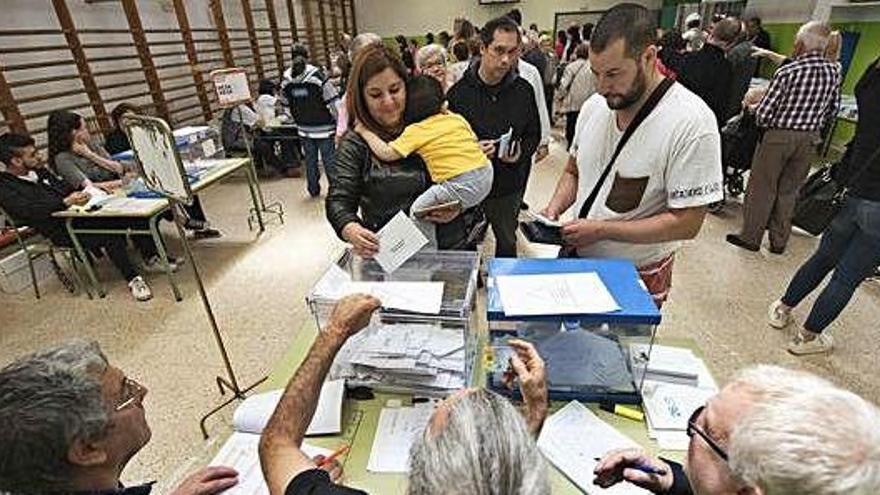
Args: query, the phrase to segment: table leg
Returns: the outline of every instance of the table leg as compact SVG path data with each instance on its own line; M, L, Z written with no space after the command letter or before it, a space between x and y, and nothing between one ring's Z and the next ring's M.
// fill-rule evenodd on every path
M150 233L166 272L176 301L180 302L182 298L174 276L168 260L168 256L157 225L160 215L157 214L150 218L149 225Z
M97 292L100 298L104 298L106 296L106 292L103 287L98 281L87 252L83 248L72 225L74 218L67 218L65 224L70 238L77 255L83 264L90 282Z
M254 206L253 211L256 216L259 227L259 233L263 233L265 229L264 221L262 216L263 206L262 202L259 197L258 190L258 186L255 168L252 160L247 168L248 184L251 197Z

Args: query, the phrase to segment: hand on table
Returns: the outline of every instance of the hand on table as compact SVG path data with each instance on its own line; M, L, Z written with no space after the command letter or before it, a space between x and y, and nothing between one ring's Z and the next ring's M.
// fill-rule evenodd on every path
M83 206L88 202L91 197L89 193L82 191L76 191L65 197L63 201L66 206Z
M334 307L331 313L327 329L327 331L332 333L345 339L356 333L368 325L372 316L373 312L381 306L381 302L375 297L363 294L354 294L342 298Z
M220 466L212 466L197 471L188 477L172 491L170 495L213 495L218 494L234 486L238 483L238 472L232 468Z
M607 488L623 481L629 482L654 493L666 493L672 486L674 479L670 466L661 460L650 457L637 449L611 451L597 464L594 470L596 477L593 483L603 488ZM664 474L651 474L635 468L633 466L647 466L664 471Z

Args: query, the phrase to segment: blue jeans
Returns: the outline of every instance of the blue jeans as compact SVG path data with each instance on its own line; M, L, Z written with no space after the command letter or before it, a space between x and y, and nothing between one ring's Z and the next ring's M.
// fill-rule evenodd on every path
M328 177L328 181L332 181L335 177L335 143L333 137L318 139L303 137L302 142L305 156L307 183L307 188L310 195L314 197L320 195L320 182L321 173L318 164L319 152L322 161L324 165L324 169Z
M790 283L782 301L787 306L794 307L818 286L829 272L835 270L830 280L817 299L804 325L805 330L820 334L840 313L848 303L857 287L880 263L880 202L850 197L824 233L818 249L798 271Z

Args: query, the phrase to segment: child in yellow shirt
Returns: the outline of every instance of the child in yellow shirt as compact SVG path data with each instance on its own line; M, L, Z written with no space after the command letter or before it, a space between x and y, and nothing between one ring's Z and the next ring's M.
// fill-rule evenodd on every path
M439 82L429 76L417 76L408 81L406 107L404 118L407 125L399 137L388 143L358 122L355 129L365 140L375 155L382 161L397 161L413 153L418 153L425 163L434 184L415 200L410 211L410 216L428 239L430 247L437 248L436 227L432 222L421 219L418 213L434 206L457 202L465 209L478 205L486 198L492 188L493 170L489 160L479 147L477 138L467 121L461 116L444 109L445 96Z

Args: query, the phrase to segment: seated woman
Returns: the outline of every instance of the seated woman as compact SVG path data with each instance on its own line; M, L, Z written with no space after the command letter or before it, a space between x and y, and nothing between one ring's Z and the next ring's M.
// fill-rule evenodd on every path
M79 189L92 185L110 192L123 186L123 177L135 175L132 170L127 170L125 165L112 159L106 149L93 141L83 118L76 113L65 111L56 111L49 114L47 129L50 167L67 182L69 186ZM220 232L210 227L207 221L199 199L196 197L192 206L185 207L187 219L185 227L193 232L196 238L215 238L221 236ZM123 139L125 150L130 149L126 135L119 125L119 119L125 114L136 110L132 105L120 104L111 114L115 127L113 140L116 148L121 147Z
M259 95L254 104L256 114L264 125L263 129L257 129L254 138L255 158L272 167L281 175L294 178L301 177L298 160L300 144L295 130L270 127L270 123L276 119L279 105L278 96L279 86L274 80L264 79L259 82L258 90ZM280 158L275 150L276 141L282 150ZM256 153L258 149L264 156Z
M400 211L409 211L415 199L429 188L431 183L424 161L417 155L411 155L392 164L382 165L361 137L353 130L355 120L383 139L391 141L403 131L403 119L406 97L406 70L396 53L381 45L369 45L362 50L355 59L347 90L348 98L349 130L340 141L337 153L337 177L331 184L326 201L326 212L328 220L340 238L352 244L355 252L362 256L373 256L379 248L376 232ZM482 213L477 207L460 213L456 211L434 212L426 218L437 223L437 241L439 249L473 249L486 230Z

